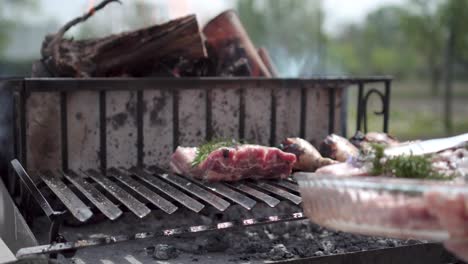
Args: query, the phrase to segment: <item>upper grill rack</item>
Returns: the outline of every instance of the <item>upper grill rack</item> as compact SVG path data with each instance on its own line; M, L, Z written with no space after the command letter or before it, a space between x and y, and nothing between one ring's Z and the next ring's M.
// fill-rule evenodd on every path
M151 212L151 208L156 208L170 215L180 208L186 208L197 213L208 207L212 207L221 212L236 204L248 210L260 203L273 207L277 206L282 200L298 205L303 201L298 193L298 185L291 179L282 180L242 181L234 183L209 183L169 173L159 168L151 169L121 169L113 168L108 170L106 177L96 170L78 171L69 171L65 173L61 171L52 171L36 172L32 174L41 180L29 188L37 188L42 197L47 187L55 195L63 206L80 222L87 222L96 212L101 213L111 220L115 220L121 216L125 207L138 217L143 218ZM14 168L23 181L27 181L27 174L18 162ZM44 205L50 207L50 196L45 203L40 203L45 212L52 211L44 209ZM42 181L46 186L40 186Z

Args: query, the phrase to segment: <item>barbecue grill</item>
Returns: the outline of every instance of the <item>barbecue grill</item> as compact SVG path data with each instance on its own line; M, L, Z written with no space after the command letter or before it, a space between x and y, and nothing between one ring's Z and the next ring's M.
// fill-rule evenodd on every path
M59 253L69 257L78 249L132 240L274 223L305 219L300 207L301 201L296 183L291 179L276 181L256 181L246 180L234 183L208 183L173 174L168 169L170 155L177 146L195 146L214 138L232 138L258 144L276 146L284 137L299 136L315 144L331 133L346 135L346 101L348 87L358 87L358 103L357 129L367 131L367 103L373 94L381 100L382 110L374 113L383 116L383 131L387 132L388 126L391 77L371 77L365 78L265 79L243 78L221 79L217 78L187 79L55 79L33 78L4 80L2 85L13 91L14 151L13 171L6 179L10 192L16 199L22 213L31 225L35 217L45 214L51 222L48 245L21 249L16 255L20 257L42 253L55 257ZM90 223L96 218L104 218L111 223L128 214L134 215L135 221L142 221L151 214L160 214L169 226L175 220L170 217L176 212L187 211L192 215L217 215L218 222L200 224L194 220L193 225L147 230L128 235L111 235L103 238L67 241L67 237L61 236L61 227L64 219L72 219L78 223ZM407 258L420 257L424 252L421 247L431 246L440 249L437 245L418 245L403 249L417 254ZM386 258L385 248L379 255Z

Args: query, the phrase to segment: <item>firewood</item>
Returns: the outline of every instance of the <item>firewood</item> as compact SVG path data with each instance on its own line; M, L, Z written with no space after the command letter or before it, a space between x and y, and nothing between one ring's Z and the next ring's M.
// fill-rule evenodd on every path
M234 11L229 10L222 13L212 20L204 27L203 32L206 38L206 44L210 58L214 58L216 65L216 73L221 76L226 75L236 76L271 77L271 74L263 62L249 37L238 16Z
M177 76L181 74L196 75L205 68L195 69L200 65L204 65L206 54L196 17L191 15L174 20L161 25L152 26L131 32L126 32L102 38L82 40L67 39L63 37L66 31L78 23L85 21L97 11L105 7L109 3L117 0L106 0L85 15L75 19L68 23L55 34L45 37L42 48L42 62L52 76L63 77L98 77L127 76L136 77L160 75L171 76Z

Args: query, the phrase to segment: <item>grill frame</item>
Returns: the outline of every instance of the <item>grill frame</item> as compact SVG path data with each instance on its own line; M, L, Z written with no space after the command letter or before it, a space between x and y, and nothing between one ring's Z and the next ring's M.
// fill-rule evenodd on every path
M321 108L321 123L326 123L325 133L337 133L346 136L346 93L349 86L357 86L358 93L357 129L367 131L367 103L373 95L379 96L382 106L382 110L374 113L383 116L383 131L388 133L390 95L392 78L388 76L378 76L361 78L341 78L281 79L246 78L200 78L166 79L143 78L139 79L111 78L78 79L70 78L25 78L0 80L1 86L5 86L13 92L14 146L14 155L25 168L24 172L11 173L6 180L9 184L11 194L19 200L19 205L27 219L31 219L31 199L35 199L52 222L50 237L50 242L62 242L66 240L58 234L64 213L54 211L51 206L42 202L41 193L36 186L37 180L26 172L37 168L28 168L28 148L35 146L29 139L27 130L31 120L28 119L28 100L32 95L48 93L58 94L59 123L60 149L61 162L59 166L45 167L51 170L61 169L66 173L71 172L69 154L70 148L68 135L70 131L68 114L69 106L67 102L70 93L88 91L97 95L98 109L99 167L93 168L105 177L109 168L108 158L107 131L109 127L106 114L109 110L106 106L110 93L119 91L136 93L135 121L136 131L136 167L145 166L144 157L145 137L143 116L145 112L144 98L147 91L162 91L173 99L172 110L172 149L180 144L181 117L184 106L181 101L188 91L199 90L204 94L205 114L204 140L210 140L214 134L213 122L216 118L212 109L216 89L226 91L238 90L238 123L236 127L239 139L248 137L246 120L252 100L248 98L253 90L264 96L269 104L268 111L264 116L268 116L268 140L253 143L275 145L279 137L283 136L278 120L282 118L278 104L283 99L279 94L284 92L288 96L293 93L292 99L296 99L298 113L297 134L287 135L305 137L312 116L308 112L311 102L307 96L316 91L321 91L327 96L319 100L324 104ZM296 189L289 182L282 186L287 195ZM265 197L273 208L276 202L274 197ZM272 192L271 186L266 182L261 190ZM26 184L18 184L18 174ZM252 188L251 184L246 185L240 184L241 188ZM243 191L237 186L230 186L232 190ZM289 196L293 203L300 204L298 200ZM377 89L372 85L384 85ZM339 116L340 122L336 122Z

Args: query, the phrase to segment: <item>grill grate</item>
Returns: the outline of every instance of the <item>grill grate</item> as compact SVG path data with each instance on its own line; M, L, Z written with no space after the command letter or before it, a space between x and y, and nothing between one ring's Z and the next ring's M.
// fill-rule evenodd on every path
M94 215L91 209L95 208L109 219L114 220L122 215L122 206L127 208L141 219L151 212L150 205L168 214L172 214L182 206L195 212L199 212L204 208L211 206L221 212L236 204L249 211L261 202L275 208L281 201L291 202L297 205L303 202L298 194L298 185L293 180L283 180L253 181L247 180L234 183L209 183L170 173L159 168L151 170L147 169L133 169L129 170L112 168L107 171L107 177L95 170L82 171L78 172L71 171L66 173L60 172L54 172L36 173L45 184L42 188L49 188L77 220L84 222ZM82 196L86 197L89 202L81 200Z

